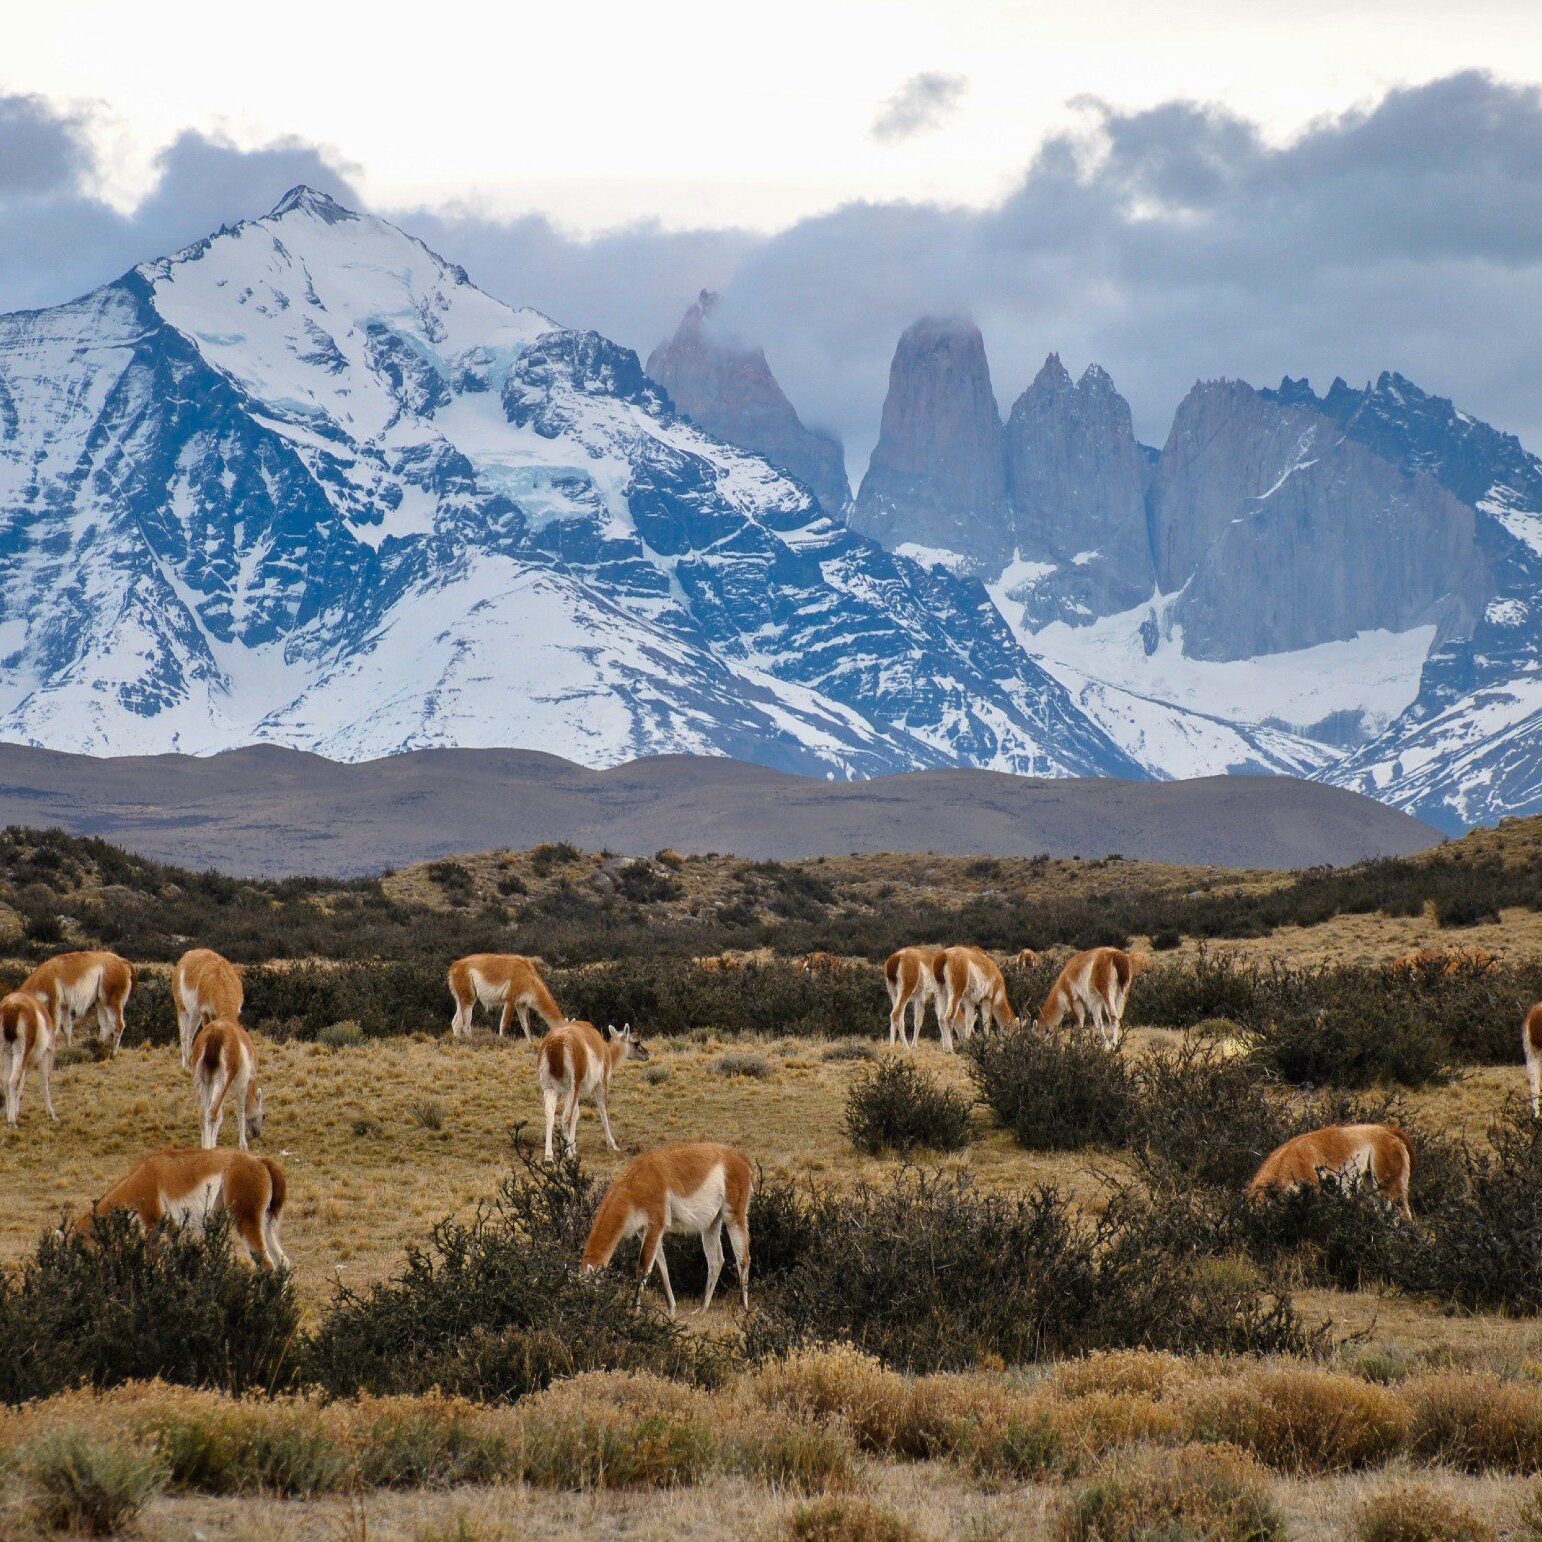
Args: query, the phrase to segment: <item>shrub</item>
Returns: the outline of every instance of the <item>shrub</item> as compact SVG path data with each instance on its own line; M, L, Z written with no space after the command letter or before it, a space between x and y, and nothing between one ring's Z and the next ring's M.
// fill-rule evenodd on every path
M445 1113L443 1105L432 1099L425 1099L414 1104L410 1110L410 1117L415 1126L431 1132L437 1132L443 1130L445 1122Z
M358 1482L367 1487L418 1488L494 1482L510 1476L515 1469L509 1441L502 1429L490 1424L481 1410L452 1399L434 1398L362 1400L355 1415Z
M307 1363L307 1375L334 1394L422 1392L435 1388L484 1401L512 1400L560 1378L607 1367L711 1381L722 1373L723 1351L690 1335L650 1308L632 1311L633 1284L614 1269L583 1276L575 1269L596 1203L595 1182L571 1156L547 1166L520 1140L515 1165L495 1201L466 1222L448 1218L436 1224L428 1247L409 1246L405 1267L396 1278L360 1293L343 1286L317 1330Z
M1049 1187L1010 1197L977 1193L967 1175L907 1171L853 1192L813 1191L803 1203L802 1244L780 1277L766 1283L747 1329L746 1344L753 1357L781 1354L804 1343L845 1341L893 1366L922 1372L1000 1362L1020 1363L1097 1348L1144 1346L1186 1351L1243 1350L1270 1352L1301 1350L1306 1341L1289 1303L1251 1269L1176 1245L1128 1202L1095 1223L1080 1222L1063 1196Z
M1478 1517L1469 1507L1425 1484L1401 1483L1378 1490L1360 1503L1350 1517L1351 1535L1359 1542L1491 1542L1498 1535L1492 1526Z
M1057 1391L1063 1398L1076 1399L1095 1393L1131 1393L1155 1399L1166 1398L1191 1386L1198 1375L1192 1362L1174 1354L1137 1349L1099 1352L1064 1362L1056 1368L1055 1383Z
M1493 1375L1445 1373L1408 1380L1401 1391L1413 1411L1412 1448L1420 1457L1478 1473L1494 1470L1523 1473L1542 1471L1542 1388L1531 1382L1506 1382Z
M22 1469L35 1493L34 1508L40 1523L51 1530L66 1530L96 1536L109 1536L126 1530L164 1483L164 1472L152 1456L135 1448L111 1442L77 1430L56 1430L38 1436L22 1451Z
M711 1069L717 1075L733 1078L767 1079L775 1074L773 1065L761 1055L751 1052L738 1051L725 1053L712 1062Z
M802 1348L763 1363L750 1381L749 1394L763 1406L784 1413L803 1425L839 1420L864 1451L917 1457L930 1454L929 1444L915 1435L913 1387L905 1378L883 1366L875 1357L848 1346Z
M150 1378L238 1391L284 1387L294 1376L298 1359L299 1313L289 1273L253 1269L232 1254L228 1217L217 1211L204 1234L161 1227L147 1236L134 1216L120 1212L96 1219L90 1237L47 1232L18 1275L0 1277L0 1336L10 1349L0 1360L0 1400L16 1403L78 1386L104 1387Z
M1387 1083L1418 1087L1449 1080L1452 1043L1426 1002L1413 992L1389 989L1381 972L1349 969L1295 971L1277 968L1261 979L1258 993L1239 1018L1255 1040L1253 1057L1288 1083L1362 1088Z
M1156 1537L1201 1537L1218 1542L1259 1542L1286 1534L1284 1522L1271 1497L1266 1475L1241 1453L1223 1448L1185 1447L1175 1451L1155 1450L1113 1463L1067 1497L1060 1508L1055 1535L1064 1542L1143 1542Z
M1196 1394L1190 1409L1191 1430L1197 1438L1234 1444L1273 1468L1293 1473L1318 1473L1349 1470L1382 1464L1406 1444L1410 1423L1407 1405L1396 1393L1342 1374L1306 1368L1287 1367L1254 1371L1228 1381L1209 1384Z
M727 1439L726 1463L730 1468L779 1488L810 1494L834 1492L850 1489L856 1481L857 1459L851 1437L837 1426L810 1424L786 1416L763 1415L740 1423Z
M216 1410L197 1408L150 1413L140 1424L143 1431L153 1437L174 1487L211 1494L269 1493L287 1497L307 1497L349 1488L353 1475L348 1456L328 1422L313 1405L292 1402L269 1405L234 1405Z
M328 1048L337 1049L358 1047L365 1042L365 1036L358 1023L353 1021L339 1021L322 1028L317 1035L317 1042Z
M1437 899L1434 909L1437 925L1444 929L1466 928L1488 922L1499 923L1500 914L1492 899L1479 894L1454 894Z
M858 1151L876 1155L887 1150L908 1152L921 1148L950 1152L966 1146L971 1138L970 1101L956 1090L941 1087L907 1058L889 1057L855 1082L848 1093L844 1122L846 1133Z
M1542 1207L1538 1203L1538 1175L1542 1173L1542 1125L1519 1100L1512 1100L1490 1129L1487 1145L1461 1151L1462 1180L1449 1184L1444 1203L1424 1216L1423 1245L1411 1255L1402 1282L1410 1290L1427 1291L1468 1307L1493 1307L1532 1314L1542 1309ZM1421 1165L1416 1147L1415 1178Z
M604 1487L660 1488L693 1483L706 1473L716 1454L712 1403L701 1392L650 1376L592 1373L555 1385L521 1403L512 1432L518 1470L524 1480L537 1486L579 1490Z
M821 1059L827 1062L861 1061L866 1062L876 1061L879 1057L877 1049L871 1044L853 1040L828 1046L822 1051Z
M1077 1149L1090 1145L1117 1145L1127 1137L1134 1114L1135 1092L1128 1063L1107 1051L1095 1036L1069 1031L1050 1033L1030 1030L1001 1035L978 1035L965 1049L979 1093L1021 1145L1029 1149Z
M788 1517L782 1533L790 1542L919 1542L919 1533L894 1512L865 1499L832 1496L800 1504Z
M1276 1093L1272 1078L1257 1061L1230 1052L1222 1038L1195 1033L1177 1045L1154 1048L1137 1063L1134 1073L1135 1101L1130 1120L1133 1143L1145 1162L1192 1182L1230 1186L1245 1185L1265 1156L1292 1133L1290 1113Z

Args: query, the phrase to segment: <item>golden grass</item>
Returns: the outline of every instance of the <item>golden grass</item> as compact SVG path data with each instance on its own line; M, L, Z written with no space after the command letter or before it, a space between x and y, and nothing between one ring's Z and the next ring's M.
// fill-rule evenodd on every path
M806 1354L737 1378L717 1393L621 1372L583 1375L509 1408L482 1408L444 1397L243 1400L156 1384L64 1396L0 1413L0 1450L24 1449L56 1435L153 1459L166 1473L169 1489L144 1514L148 1536L551 1536L786 1536L794 1516L861 1517L873 1502L920 1537L1035 1535L1143 1535L1143 1525L1210 1518L1218 1536L1256 1534L1234 1524L1278 1510L1291 1537L1342 1536L1346 1516L1365 1517L1364 1535L1482 1537L1518 1525L1529 1491L1504 1472L1464 1473L1482 1449L1503 1466L1530 1463L1485 1410L1503 1404L1508 1429L1535 1428L1542 1385L1447 1373L1388 1390L1318 1369L1203 1358L1174 1369L1163 1356L1105 1355L1037 1372L896 1377L848 1350ZM29 1535L24 1474L0 1488L0 1539ZM1368 1467L1357 1473L1324 1473L1320 1451L1335 1441ZM1400 1447L1358 1439L1393 1410ZM1429 1404L1443 1408L1440 1442L1419 1453ZM1222 1430L1212 1417L1217 1396L1246 1413ZM804 1496L832 1492L851 1504L809 1507ZM1397 1529L1447 1517L1451 1532ZM1249 1453L1224 1441L1240 1433Z

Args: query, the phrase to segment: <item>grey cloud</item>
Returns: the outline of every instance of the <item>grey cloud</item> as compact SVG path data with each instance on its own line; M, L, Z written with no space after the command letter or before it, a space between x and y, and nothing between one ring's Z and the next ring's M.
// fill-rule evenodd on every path
M870 127L870 136L881 141L898 141L937 127L955 111L968 89L968 79L962 76L928 70L912 76L882 107Z
M841 434L858 477L875 432L896 337L919 314L969 311L985 333L998 398L1005 409L1053 349L1073 368L1100 361L1131 400L1142 437L1161 442L1177 401L1196 378L1229 375L1268 385L1287 372L1325 385L1336 372L1358 382L1392 367L1542 449L1535 317L1542 312L1542 91L1471 72L1390 92L1372 105L1316 122L1289 144L1270 144L1244 117L1183 101L1133 113L1092 105L1082 127L1039 146L1011 195L980 210L857 201L768 237L735 230L668 231L647 224L581 240L538 216L498 222L469 209L380 210L465 267L492 294L601 331L646 354L704 286L722 294L718 318L739 337L759 343L805 422ZM319 182L348 198L350 174L321 151L292 143L247 155L190 134L166 153L160 185L142 207L123 219L79 192L0 192L0 308L58 301L240 216L263 212L295 180Z
M0 198L21 194L39 196L74 189L89 164L81 134L79 119L54 108L43 99L33 96L0 97Z

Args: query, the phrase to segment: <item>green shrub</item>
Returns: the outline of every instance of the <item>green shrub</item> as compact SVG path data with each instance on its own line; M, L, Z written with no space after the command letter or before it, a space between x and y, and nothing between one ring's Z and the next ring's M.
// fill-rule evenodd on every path
M1444 1203L1422 1216L1422 1246L1411 1255L1401 1282L1409 1289L1437 1295L1466 1307L1534 1313L1542 1309L1542 1187L1542 1120L1533 1119L1525 1105L1514 1098L1491 1127L1487 1144L1462 1150L1462 1181L1449 1184ZM1416 1141L1415 1175L1421 1165Z
M219 1387L233 1392L276 1389L293 1380L299 1358L299 1311L289 1273L254 1269L233 1254L225 1212L213 1214L206 1235L164 1227L147 1236L133 1215L121 1211L96 1219L91 1236L45 1234L19 1274L0 1277L0 1334L10 1349L0 1360L0 1400L14 1404L78 1386L106 1387L155 1377L187 1385Z
M959 1092L941 1087L907 1058L889 1057L854 1082L848 1093L844 1121L846 1133L858 1151L876 1155L888 1150L906 1153L921 1148L943 1151L958 1150L968 1144L972 1136L970 1101Z
M1291 1115L1268 1072L1256 1061L1233 1052L1222 1038L1194 1033L1179 1044L1154 1048L1141 1058L1134 1070L1135 1103L1130 1118L1132 1144L1146 1163L1189 1182L1233 1186L1245 1185L1266 1155L1293 1133Z
M1135 1115L1135 1088L1128 1062L1104 1049L1099 1036L1066 1029L1050 1033L1028 1029L1014 1033L976 1036L964 1049L979 1093L1019 1144L1030 1150L1077 1149L1091 1145L1118 1146L1129 1136Z
M993 1362L1020 1363L1099 1348L1146 1346L1186 1351L1247 1350L1266 1352L1299 1350L1306 1342L1289 1304L1251 1269L1157 1244L1124 1213L1090 1224L1078 1221L1065 1197L1048 1187L1010 1197L980 1194L965 1175L907 1170L853 1192L813 1191L806 1197L802 1247L784 1272L763 1284L746 1333L746 1348L757 1359L812 1343L848 1343L889 1365L915 1371L946 1370Z
M21 1452L21 1468L34 1494L34 1509L40 1523L47 1528L107 1537L128 1529L143 1507L164 1485L165 1473L152 1455L132 1447L107 1441L77 1430L58 1430L38 1435Z

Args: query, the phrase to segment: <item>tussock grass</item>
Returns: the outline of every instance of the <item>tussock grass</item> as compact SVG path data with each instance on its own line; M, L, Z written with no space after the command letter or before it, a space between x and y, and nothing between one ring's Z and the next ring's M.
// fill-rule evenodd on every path
M1467 1505L1425 1483L1401 1482L1375 1492L1356 1506L1349 1519L1349 1534L1358 1542L1492 1542L1500 1535L1492 1524L1481 1518Z
M1542 1385L1532 1381L1501 1380L1497 1375L1445 1372L1408 1379L1399 1389L1412 1412L1411 1449L1419 1457L1472 1472L1497 1471L1532 1473L1542 1471Z
M47 1529L107 1537L127 1530L165 1481L164 1470L150 1453L76 1430L58 1429L38 1436L21 1452L21 1468L33 1495L33 1511L40 1525Z
M1303 1367L1265 1367L1223 1382L1210 1382L1196 1392L1188 1408L1189 1428L1196 1438L1235 1445L1275 1470L1296 1473L1330 1473L1380 1465L1406 1447L1411 1425L1409 1406L1397 1393L1344 1374Z
M1260 1542L1285 1535L1285 1522L1272 1496L1266 1472L1235 1449L1190 1447L1173 1450L1151 1450L1114 1462L1071 1493L1061 1507L1055 1533L1060 1542L1144 1542L1155 1537L1202 1537L1215 1542Z
M799 1505L786 1519L781 1534L789 1542L919 1542L919 1532L893 1511L870 1500L851 1497L828 1497Z

